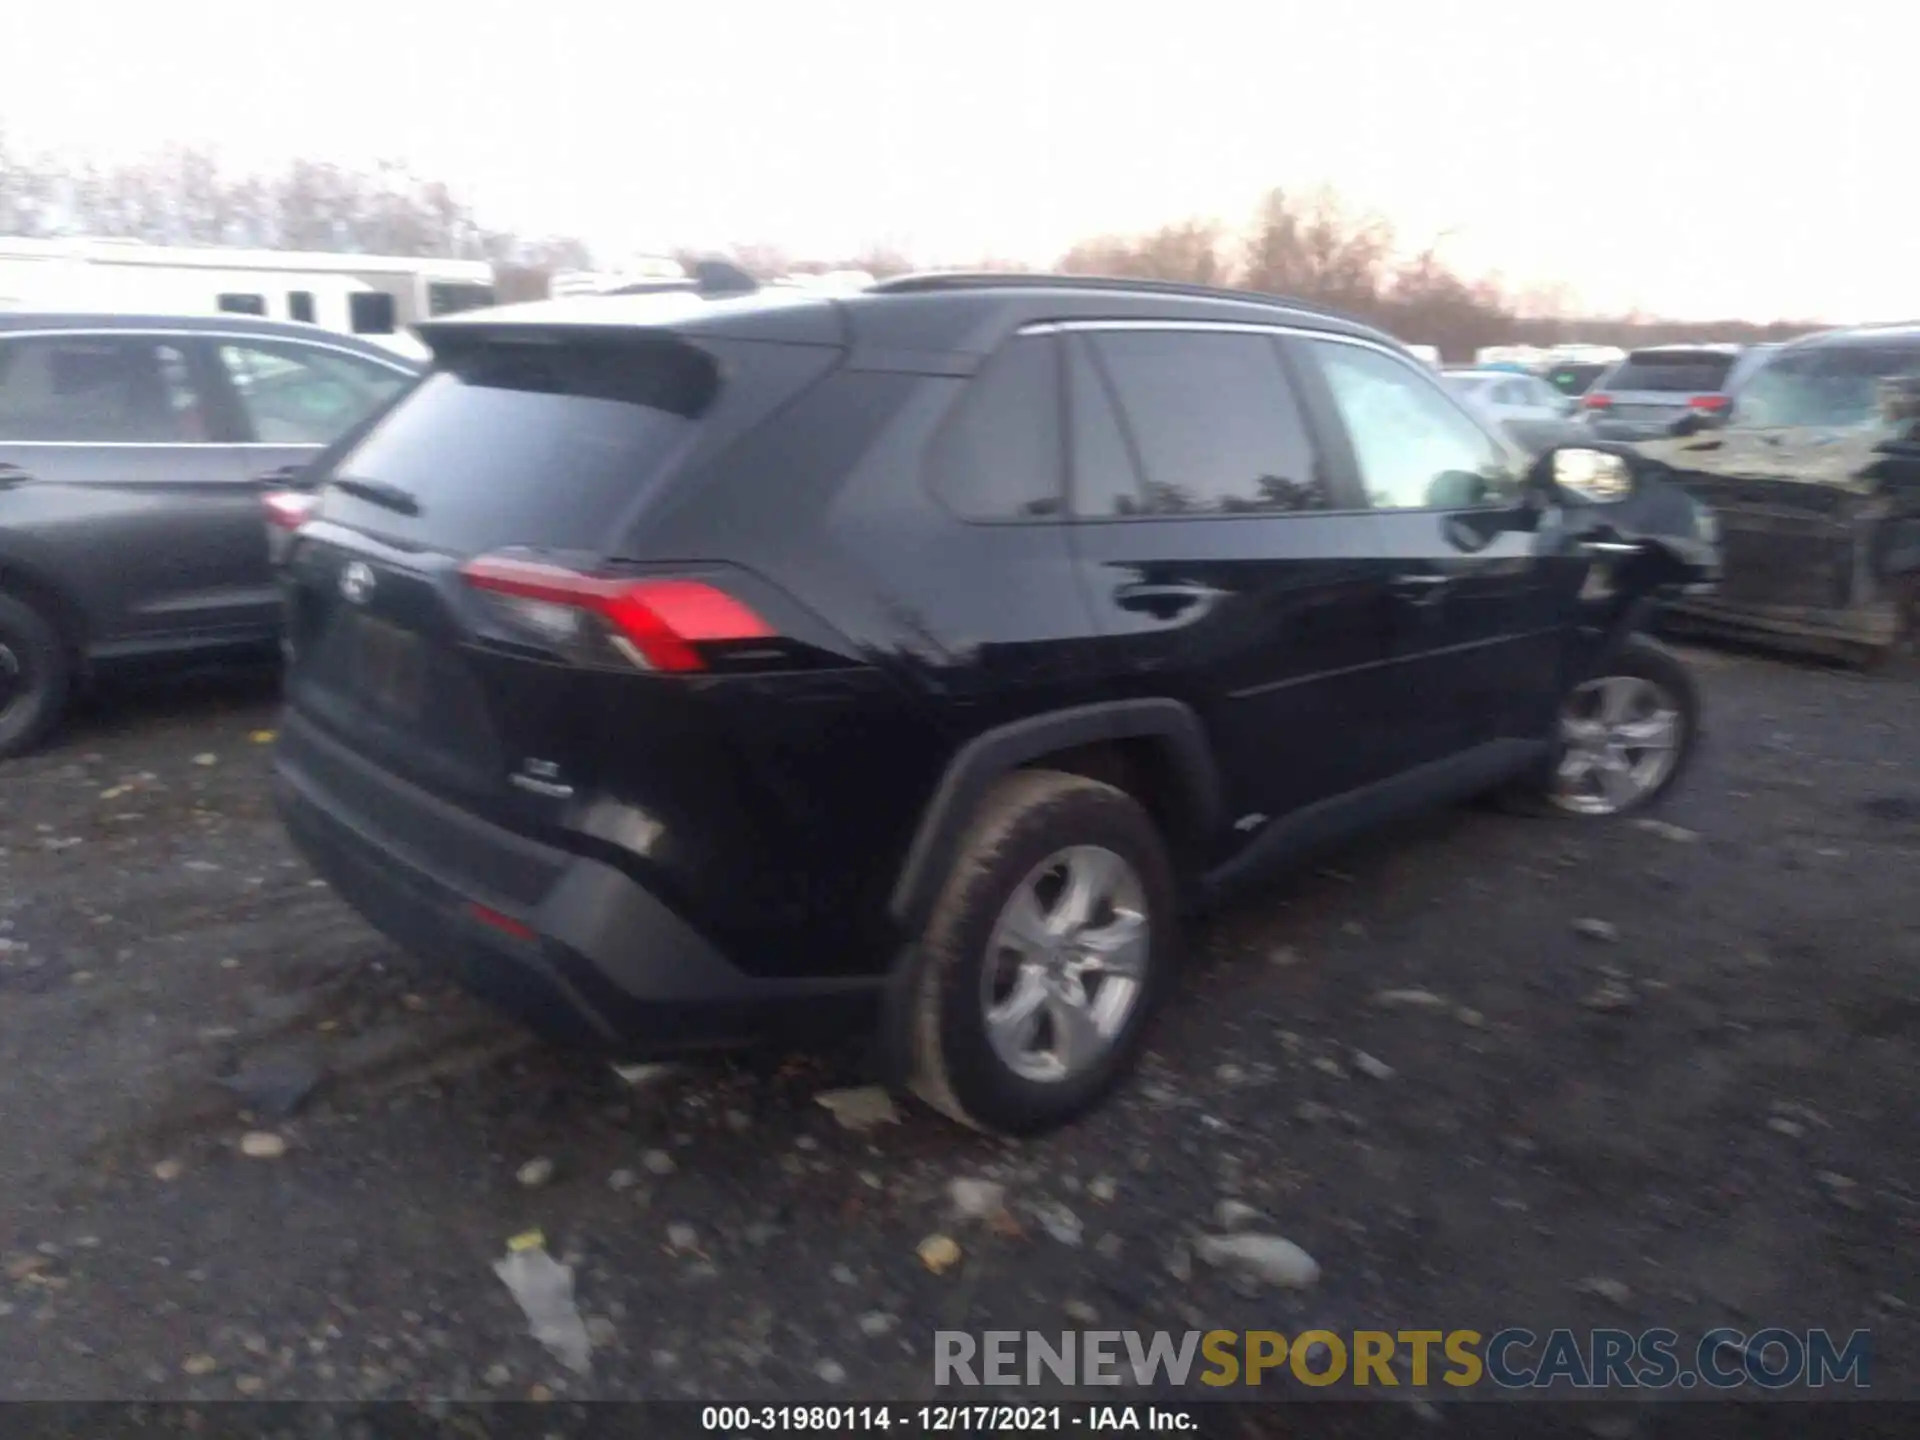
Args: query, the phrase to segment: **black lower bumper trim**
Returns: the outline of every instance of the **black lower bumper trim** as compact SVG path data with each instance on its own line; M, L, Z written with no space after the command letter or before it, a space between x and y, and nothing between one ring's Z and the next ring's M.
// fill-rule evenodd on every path
M775 1038L809 1039L869 1022L879 1006L880 977L762 978L743 973L635 880L590 858L555 856L555 882L531 907L434 869L431 859L411 853L369 816L344 803L283 753L276 762L275 797L284 825L298 848L341 898L396 944L445 972L471 992L553 1040L634 1059L737 1046ZM395 778L386 804L405 806L409 787ZM476 833L493 828L472 818Z

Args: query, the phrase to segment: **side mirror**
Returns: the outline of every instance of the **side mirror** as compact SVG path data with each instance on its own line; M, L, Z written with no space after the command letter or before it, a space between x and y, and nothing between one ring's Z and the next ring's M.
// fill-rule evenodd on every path
M1636 484L1635 466L1629 455L1582 444L1551 447L1538 457L1531 475L1534 486L1560 503L1578 505L1605 505L1625 500L1633 494Z

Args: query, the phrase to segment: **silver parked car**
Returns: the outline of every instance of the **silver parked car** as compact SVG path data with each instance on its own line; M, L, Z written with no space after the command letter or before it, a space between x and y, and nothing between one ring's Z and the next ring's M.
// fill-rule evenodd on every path
M1580 399L1581 415L1598 438L1625 441L1655 439L1673 435L1682 423L1703 420L1711 423L1725 418L1733 391L1776 347L1710 344L1654 346L1635 350L1603 377Z
M1443 377L1444 383L1458 395L1499 420L1556 420L1570 415L1575 408L1575 402L1535 375L1503 370L1448 370Z
M1535 454L1557 443L1567 443L1581 434L1573 419L1578 401L1562 394L1537 375L1504 369L1460 369L1444 372L1443 381L1458 397L1496 422L1520 447Z

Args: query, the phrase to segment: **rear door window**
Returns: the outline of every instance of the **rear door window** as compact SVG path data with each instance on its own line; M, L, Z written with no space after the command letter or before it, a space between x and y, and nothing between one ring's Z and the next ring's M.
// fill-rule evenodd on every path
M1607 390L1629 392L1662 392L1688 395L1719 392L1724 385L1736 357L1730 354L1713 352L1684 352L1643 352L1631 356L1618 367L1606 382Z
M183 344L164 337L129 334L68 334L0 339L0 441L55 443L158 444L200 443L210 439L207 415Z
M940 500L956 514L971 520L994 521L1060 517L1064 510L1064 455L1057 351L1051 336L1027 336L1014 339L993 355L971 381L934 438L928 457L929 482Z
M1086 336L1093 359L1115 401L1142 478L1142 491L1134 500L1133 513L1185 515L1323 510L1329 507L1328 483L1272 338L1241 332L1118 330Z
M690 440L721 386L714 359L689 345L651 342L545 347L481 344L443 363L332 467L332 478L371 481L383 493L403 498L398 508L330 488L323 499L323 515L380 534L415 536L450 554L514 545L603 552L621 515Z

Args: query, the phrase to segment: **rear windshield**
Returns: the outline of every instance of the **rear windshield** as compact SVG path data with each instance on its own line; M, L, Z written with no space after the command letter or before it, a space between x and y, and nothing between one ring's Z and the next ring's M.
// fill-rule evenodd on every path
M1920 376L1920 347L1905 345L1831 345L1786 353L1757 371L1742 388L1734 404L1737 424L1755 427L1871 428L1883 424L1883 381Z
M1664 352L1640 352L1632 355L1616 369L1607 382L1608 390L1701 393L1716 392L1722 387L1734 362L1735 355L1718 352Z
M443 362L332 469L322 515L379 534L420 541L446 553L465 554L514 544L573 551L604 549L610 527L691 436L720 386L712 359L684 345L650 343L591 347L485 346Z

